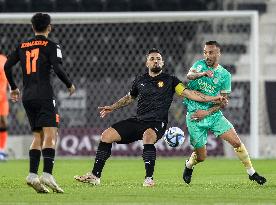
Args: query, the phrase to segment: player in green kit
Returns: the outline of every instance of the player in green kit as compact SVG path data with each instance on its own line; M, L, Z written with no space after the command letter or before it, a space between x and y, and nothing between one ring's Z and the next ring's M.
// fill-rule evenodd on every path
M218 137L226 141L232 145L238 157L244 165L249 176L249 179L255 181L261 185L265 183L266 179L255 171L252 165L248 152L238 136L233 126L223 115L220 109L226 106L227 102L223 102L219 104L197 102L186 98L183 100L187 107L187 112L186 121L189 133L190 133L190 144L194 147L194 151L190 157L186 162L183 177L184 181L188 184L191 182L192 174L195 165L205 160L207 155L206 149L207 137L207 132L210 131L214 133ZM206 95L215 96L219 94L228 97L231 91L231 74L218 63L221 54L220 51L220 45L215 41L209 41L205 43L204 50L204 59L196 62L194 64L191 68L187 76L189 80L188 88L192 90L196 90L205 94Z

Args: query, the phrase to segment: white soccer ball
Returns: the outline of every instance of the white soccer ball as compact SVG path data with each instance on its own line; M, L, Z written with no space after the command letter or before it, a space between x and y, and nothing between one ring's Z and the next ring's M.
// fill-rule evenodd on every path
M175 147L179 146L184 143L185 137L184 133L180 128L176 127L169 127L171 128L167 129L163 137L166 143L171 147Z

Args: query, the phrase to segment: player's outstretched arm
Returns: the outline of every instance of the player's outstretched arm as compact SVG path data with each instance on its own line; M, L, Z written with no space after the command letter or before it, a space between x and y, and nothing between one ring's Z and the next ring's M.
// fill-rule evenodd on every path
M187 78L190 80L194 80L203 76L212 77L213 77L213 72L211 71L202 72L198 72L195 70L190 70L187 75Z
M132 103L133 101L134 103L134 98L129 94L123 97L113 104L109 106L105 106L99 107L98 108L100 111L100 117L103 118L108 114L118 109L128 105Z
M198 120L200 120L213 113L216 112L221 109L225 107L226 105L227 107L228 101L228 95L226 94L221 94L224 98L224 100L220 101L220 103L215 104L215 105L207 110L197 110L191 117L191 119Z
M205 95L197 91L185 89L182 93L181 96L184 97L188 98L195 101L204 102L214 102L221 101L225 100L223 96L220 95L216 96L211 96Z

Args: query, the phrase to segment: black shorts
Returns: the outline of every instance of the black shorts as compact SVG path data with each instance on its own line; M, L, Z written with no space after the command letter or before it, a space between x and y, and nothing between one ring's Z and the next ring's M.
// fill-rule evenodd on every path
M157 140L161 139L165 132L167 124L166 122L150 121L140 121L136 118L131 118L124 120L114 124L111 127L115 129L119 134L121 137L121 141L117 142L119 144L127 144L140 140L142 140L143 136L143 134L146 130L150 128L154 130L155 131L157 136Z
M59 121L59 116L58 114L56 105L54 100L48 99L50 100L47 99L43 100L31 100L23 101L23 105L25 109L27 116L29 120L32 131L38 131L42 130L43 127L58 127Z

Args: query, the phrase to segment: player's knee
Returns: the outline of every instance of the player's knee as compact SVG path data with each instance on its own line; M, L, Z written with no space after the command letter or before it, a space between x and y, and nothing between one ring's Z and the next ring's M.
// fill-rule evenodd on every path
M147 135L143 137L143 143L146 144L153 144L155 141L155 137L148 135Z
M114 142L114 141L111 134L110 134L106 131L104 131L101 136L101 141L106 143L110 143Z
M157 138L156 134L153 130L149 129L145 131L143 135L143 143L146 144L154 144L156 142Z

